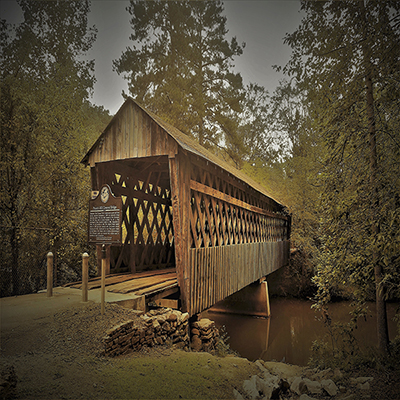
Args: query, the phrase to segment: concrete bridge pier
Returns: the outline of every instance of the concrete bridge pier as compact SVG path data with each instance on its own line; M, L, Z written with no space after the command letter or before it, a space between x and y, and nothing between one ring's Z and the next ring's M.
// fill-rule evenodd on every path
M223 300L217 303L209 309L210 312L227 313L245 315L268 318L270 315L270 307L267 281L263 278L245 287L239 291L229 296Z

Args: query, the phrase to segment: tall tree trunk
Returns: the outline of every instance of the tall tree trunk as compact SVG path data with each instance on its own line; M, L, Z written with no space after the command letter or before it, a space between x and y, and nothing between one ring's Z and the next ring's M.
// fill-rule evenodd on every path
M369 149L370 165L370 174L371 200L370 215L372 242L376 240L380 231L379 214L379 209L378 164L375 116L373 86L372 75L373 67L371 63L369 41L368 24L364 0L360 0L359 4L364 23L364 38L362 46L363 56L363 61L365 70L366 102L368 122ZM377 326L378 350L386 355L389 351L389 341L387 317L386 302L383 295L383 289L381 286L383 275L383 268L380 262L381 255L375 243L372 258L374 268L376 300Z
M378 211L379 204L377 175L378 171L377 156L377 146L374 107L373 86L370 72L367 73L366 80L366 91L368 122L369 140L370 156L370 174L371 196L371 231L373 240L376 239L380 231ZM378 349L384 353L388 353L389 347L389 341L387 317L386 303L383 295L383 291L381 287L381 283L383 275L383 269L380 260L380 253L376 246L373 252L373 259L375 279L376 300L377 322Z
M11 224L11 230L9 240L11 251L11 288L12 286L11 294L16 296L20 294L20 268L19 263L20 241L18 233L19 229L18 200L18 193L17 191L20 186L16 178L16 173L13 167L9 168L7 173L8 177L9 191L9 200L10 204L9 213L9 220ZM16 158L15 148L12 148L12 156Z
M12 289L11 294L14 295L18 295L20 291L20 287L19 264L19 241L17 231L16 221L14 221L11 230L10 239L11 251L12 255L11 276Z

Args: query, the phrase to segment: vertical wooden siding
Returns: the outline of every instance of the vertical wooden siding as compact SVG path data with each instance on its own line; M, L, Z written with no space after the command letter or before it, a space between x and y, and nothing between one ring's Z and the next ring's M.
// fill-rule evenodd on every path
M178 150L178 146L175 140L171 137L141 109L132 102L127 102L119 111L114 121L110 125L102 136L98 145L92 151L89 157L89 163L92 168L97 163L117 160L164 155L174 156Z
M219 301L274 271L287 264L290 250L290 241L252 243L202 248L193 248L189 250L189 277L190 287L189 291L190 315L196 314L210 307Z

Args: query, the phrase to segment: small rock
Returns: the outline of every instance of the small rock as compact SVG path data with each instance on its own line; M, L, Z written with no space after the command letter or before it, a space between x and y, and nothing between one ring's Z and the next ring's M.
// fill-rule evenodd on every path
M365 383L360 383L356 386L360 389L363 390L368 391L370 390L370 386L369 382L363 382Z
M336 385L331 379L326 379L328 380L322 380L321 383L322 388L327 392L329 396L336 396L338 389Z
M302 378L300 377L295 377L290 387L290 390L295 393L299 395L303 394L303 393L307 392L307 388Z
M299 400L318 400L314 398L309 396L306 394L302 394L299 398Z
M262 361L260 360L256 360L255 363L256 367L257 365L258 367L261 371L261 372L265 373L264 372L270 373L269 372L262 363Z
M206 331L210 329L215 325L214 321L212 321L206 318L204 318L197 322L197 326L194 326L201 330Z
M165 322L162 326L162 327L165 332L169 332L171 329L171 324L169 322Z
M195 328L194 327L191 331L192 334L194 335L198 335L199 337L200 333L199 330Z
M235 389L233 389L233 395L235 400L244 400L244 397Z
M253 375L249 380L245 380L243 383L243 388L249 399L254 400L258 398L259 396L259 391L257 388L257 378L259 378L255 375Z
M334 372L334 378L338 380L342 379L343 378L343 374L339 369L335 369Z
M153 325L153 329L158 330L162 327L161 326L157 319L155 319L152 321Z
M172 322L176 322L177 320L177 315L173 313L172 313L168 316L167 321Z
M322 393L322 388L321 383L317 381L313 381L307 378L304 378L303 380L309 392L313 394L318 394Z
M195 336L192 338L191 345L192 350L196 351L200 351L202 346L202 341L196 336Z
M341 400L358 400L357 396L353 393L352 393L347 396L340 399Z
M357 378L352 378L350 379L351 383L355 385L358 384L362 384L366 382L372 381L373 379L373 377L359 377Z
M266 400L270 400L273 396L273 398L277 398L277 396L279 393L280 387L279 383L279 379L277 376L273 375L268 372L264 372L264 379L262 379L257 376L256 381L256 385L259 392L263 394L263 399Z
M186 312L187 313L182 313L181 316L181 323L182 323L186 322L189 318L189 314Z

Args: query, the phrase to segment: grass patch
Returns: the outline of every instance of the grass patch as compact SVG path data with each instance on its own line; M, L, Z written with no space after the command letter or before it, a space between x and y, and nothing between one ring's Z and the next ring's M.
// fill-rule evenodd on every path
M168 356L152 357L138 357L133 354L125 358L120 358L114 366L104 371L104 385L108 398L121 399L176 399L180 398L187 399L205 399L232 398L233 388L237 382L248 378L249 369L253 369L248 361L232 357L221 358L212 356L207 353L199 353L179 351L175 351Z

